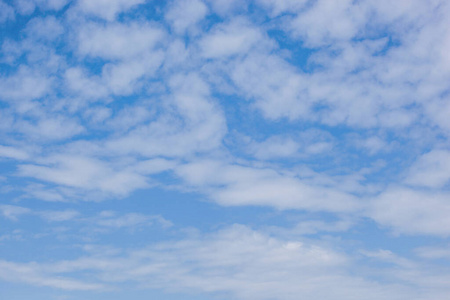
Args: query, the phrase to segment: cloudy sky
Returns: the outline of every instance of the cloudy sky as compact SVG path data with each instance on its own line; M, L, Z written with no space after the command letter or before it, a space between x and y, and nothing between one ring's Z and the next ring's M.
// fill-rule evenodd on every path
M11 300L145 300L150 299L173 300L288 300L309 299L332 300L446 300L450 292L450 1L441 0L0 0L0 298Z

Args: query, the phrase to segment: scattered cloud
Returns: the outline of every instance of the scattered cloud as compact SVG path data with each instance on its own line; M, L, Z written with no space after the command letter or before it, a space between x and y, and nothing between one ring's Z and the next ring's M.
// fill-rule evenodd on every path
M332 299L447 299L449 275L439 263L448 259L450 155L449 149L450 5L448 1L261 0L250 1L196 0L151 1L141 0L0 0L0 23L4 33L0 37L0 179L2 183L0 213L2 221L0 279L17 283L7 291L29 285L87 293L98 290L100 299L108 289L159 289L164 296L167 291L239 299L286 299L309 298ZM35 254L27 249L42 249Z

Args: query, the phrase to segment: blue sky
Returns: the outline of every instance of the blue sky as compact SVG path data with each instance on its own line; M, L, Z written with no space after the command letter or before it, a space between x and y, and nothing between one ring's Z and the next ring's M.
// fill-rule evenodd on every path
M342 299L392 300L447 299L450 292L450 52L450 2L442 0L340 0L173 0L0 0L0 298L9 300L134 299L190 300L219 299L253 300Z

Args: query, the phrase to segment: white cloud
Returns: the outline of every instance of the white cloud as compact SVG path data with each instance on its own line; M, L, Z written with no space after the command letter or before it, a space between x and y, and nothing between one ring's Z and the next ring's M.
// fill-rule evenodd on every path
M165 18L172 27L176 33L181 34L188 30L194 26L204 18L208 12L208 8L202 1L198 0L177 0L173 1L165 15Z
M7 281L31 284L37 286L43 286L57 288L65 290L97 290L102 288L103 286L99 284L86 283L75 280L65 279L55 276L52 277L44 275L40 272L39 268L35 263L23 264L13 263L5 261L0 261L0 278Z
M117 132L125 132L152 119L156 113L151 109L150 105L141 104L143 105L133 105L127 106L122 109L116 113L114 117L108 121L107 125L112 128Z
M31 177L60 185L78 189L82 191L98 191L109 195L122 196L126 195L135 189L147 187L147 183L146 178L128 168L119 168L94 158L71 155L58 155L42 160L41 165L28 164L19 166L18 169L21 176Z
M152 51L158 43L160 43L165 36L164 31L154 24L146 23L139 23L133 22L129 24L115 23L102 24L90 22L86 24L83 24L79 30L78 37L78 52L82 55L107 59L127 59L139 55L143 55Z
M23 101L36 99L42 97L51 91L52 85L52 79L29 68L24 66L21 66L16 73L10 76L0 78L0 98L4 101ZM26 110L26 105L22 107Z
M31 14L34 12L36 5L36 4L34 0L15 0L14 3L16 8L20 14L27 15Z
M29 154L25 151L22 149L21 149L14 147L4 146L0 145L0 157L12 158L14 159L23 160L29 158Z
M442 3L439 16L434 16L434 8L442 1L436 1L425 7L422 2L396 4L390 12L388 2L367 2L358 4L348 1L344 3L324 0L315 2L301 11L285 1L280 1L280 11L289 11L298 15L292 23L290 17L285 17L281 23L275 22L273 26L280 29L297 31L306 46L317 47L305 66L299 65L309 71L305 74L294 68L279 56L248 53L248 58L243 61L236 61L236 67L231 68L230 74L235 84L246 98L251 98L268 119L277 119L285 117L291 120L305 120L317 121L332 126L343 124L352 127L372 128L379 127L398 130L417 125L423 117L421 110L423 105L429 113L427 121L439 124L445 130L447 122L445 116L446 100L438 100L447 89L444 78L449 78L449 69L442 51L448 28L447 22L448 5ZM388 38L375 35L374 26L386 29L388 34L398 46L390 46ZM375 22L370 23L366 15L371 15Z
M63 14L44 11L62 9L69 1L45 0L16 0L14 6L19 15L47 15L24 22L19 35L7 33L2 46L1 62L6 66L0 77L0 137L0 162L16 170L15 177L0 176L1 181L19 186L4 190L20 199L53 201L94 200L129 196L134 190L154 187L201 194L222 206L264 206L276 211L284 219L291 209L307 216L292 228L266 228L272 235L237 225L224 230L151 245L143 249L123 249L104 254L100 252L69 261L25 263L0 262L0 278L21 283L73 290L99 290L121 284L204 293L224 293L226 298L247 299L445 299L448 294L448 274L421 269L420 259L413 264L390 250L370 250L359 252L359 258L389 265L375 270L354 265L349 257L323 241L297 240L297 236L332 233L345 241L352 226L373 221L397 234L422 235L446 238L450 235L450 206L448 188L450 177L450 153L447 148L450 125L448 87L450 77L449 34L450 6L445 0L409 1L258 0L254 2L183 0L152 4L130 15L119 15L143 4L145 0L77 0ZM84 219L76 210L33 210L13 205L0 205L0 215L13 221L26 214L68 226L73 223L98 232L131 231L153 225L168 226L172 223L157 215L105 212ZM422 247L415 251L419 258L444 260L450 256L444 248ZM0 24L14 19L14 9L0 0ZM398 150L411 149L407 159L428 149L406 170L401 170L406 160ZM316 217L323 212L339 220L334 222ZM20 234L0 235L0 240L19 238ZM375 153L386 161L373 162Z
M445 259L450 260L450 250L448 246L446 247L424 247L416 248L414 251L417 256L427 259Z
M270 45L263 33L243 19L238 19L236 18L228 24L219 24L206 35L202 39L199 43L203 55L207 58L225 58L234 55L246 55L256 43L265 43Z
M39 216L46 220L50 222L60 222L72 220L78 216L79 216L79 212L74 210L66 210L62 211L41 211L37 213Z
M308 129L297 133L289 135L276 135L270 136L266 139L260 142L254 141L250 141L246 149L248 153L252 154L257 158L261 160L267 160L281 158L295 159L301 157L324 154L330 154L334 146L333 137L328 132L315 129Z
M400 272L408 269L415 273L406 278L413 280L406 286L401 280L394 284L364 278L353 271L352 266L362 262L353 262L345 255L335 250L329 245L306 240L277 238L241 225L235 225L212 233L188 237L182 240L157 243L144 248L125 251L101 248L75 260L66 260L49 263L15 263L2 261L0 275L6 280L49 286L72 290L84 290L95 289L100 290L126 282L141 288L157 288L171 291L223 295L237 299L295 299L301 298L340 299L385 299L443 299L447 288L441 283L435 284L415 279L423 273L420 269L400 264L401 270L391 268L400 276ZM402 263L402 259L387 251L375 253L366 252L368 256ZM86 250L96 250L88 246Z
M6 22L10 20L14 20L15 19L15 15L14 8L9 5L2 0L0 2L0 24Z
M348 138L351 139L351 143L353 143L358 147L364 149L369 155L373 155L378 153L381 152L385 152L389 150L391 146L381 137L379 136L367 136L363 138L359 136L356 135L352 135L352 136Z
M410 260L399 256L389 250L379 249L381 250L373 251L361 251L361 254L371 258L398 266L403 268L410 269L416 267L417 264Z
M81 11L86 14L95 16L111 21L115 19L117 15L145 2L147 0L78 0L78 6Z
M304 7L307 2L307 0L257 0L257 2L268 10L270 16L274 17L278 16L283 13L289 13L296 12L302 8Z
M27 193L23 198L30 198L37 199L50 202L68 202L69 198L67 194L63 192L64 190L59 187L53 188L48 187L42 184L33 183L26 186L23 190Z
M203 152L215 150L221 145L223 137L227 130L224 117L220 108L210 96L209 86L195 73L191 74L174 76L170 81L172 95L164 98L166 102L164 106L164 112L151 122L135 128L125 135L106 142L106 147L115 154L136 153L147 156L163 155L170 157L187 156L197 152Z
M152 216L136 213L130 213L118 216L113 212L108 212L104 211L106 212L101 213L96 223L98 225L102 227L113 228L135 228L141 226L150 226L156 223L164 228L172 226L172 223L160 216Z
M61 9L68 4L69 0L14 0L14 3L17 10L20 14L25 15L29 15L33 13L37 7L42 10L52 10L57 11Z
M78 134L84 131L84 129L77 121L72 118L69 118L64 115L57 116L59 115L55 114L51 117L44 116L33 122L22 120L16 123L17 130L26 134L32 139L44 139L57 140L66 139Z
M207 0L207 3L213 8L214 12L222 16L225 16L233 14L237 11L247 10L248 5L247 1L233 0Z
M162 63L164 58L164 53L159 49L159 45L164 41L166 34L160 27L153 24L132 22L128 24L116 23L100 24L91 22L83 25L79 28L77 46L79 55L94 58L100 58L110 61L102 66L101 76L95 75L91 76L84 70L78 67L67 70L66 75L68 86L73 90L89 98L104 98L111 94L124 95L130 95L143 86L140 80L152 76Z
M31 211L27 208L22 207L18 206L10 205L0 205L0 212L5 218L16 221L19 216L25 214L29 214Z
M361 208L354 195L341 191L337 188L306 181L294 176L281 174L271 168L260 168L243 166L235 164L228 164L217 161L204 160L189 163L176 168L175 173L183 179L187 184L197 188L201 191L208 194L212 199L222 205L229 206L254 205L270 206L280 209L300 209L314 211L350 212ZM222 170L218 174L217 170Z
M30 20L27 24L25 31L31 39L41 39L51 41L61 36L64 32L64 28L58 20L53 16L48 16L44 18L35 18Z
M70 68L65 71L64 77L66 83L69 90L80 94L85 97L89 99L93 99L97 100L105 97L109 95L109 90L102 81L100 77L96 76L88 76L84 70L80 68Z
M285 228L273 226L268 227L267 230L271 232L275 233L280 236L292 236L307 235L311 235L319 233L332 232L344 232L348 230L354 226L355 222L349 219L345 219L339 220L335 222L326 222L319 220L308 219L299 222L292 228Z
M450 181L450 152L445 150L433 150L421 156L420 156L414 164L410 168L405 179L405 183L416 186L421 186L433 188L442 188Z
M129 95L135 92L145 84L138 81L142 78L151 78L159 67L163 60L163 53L158 51L147 55L142 58L117 64L106 64L103 69L102 75L106 84L114 94L123 95Z
M295 68L279 57L275 55L257 54L251 54L241 61L236 61L230 75L235 85L238 87L245 98L255 100L255 106L261 110L266 118L271 119L277 119L281 117L288 117L289 119L306 118L313 117L309 114L311 104L308 98L305 97L302 91L305 87L306 82L302 75L295 70Z
M295 36L300 36L307 46L315 47L334 42L338 42L342 40L349 40L359 33L358 32L366 20L367 16L362 8L365 6L353 5L352 0L347 0L338 2L329 0L319 0L314 3L311 8L302 13L291 22L290 29Z
M373 199L368 211L368 215L380 224L387 227L392 228L394 232L402 234L412 234L433 235L445 237L450 236L450 220L448 217L450 210L449 194L445 192L416 190L399 187L392 187Z
M285 157L295 157L298 152L300 147L299 143L295 141L291 138L279 136L272 136L265 140L260 143L251 143L248 150L255 155L258 159L267 159Z

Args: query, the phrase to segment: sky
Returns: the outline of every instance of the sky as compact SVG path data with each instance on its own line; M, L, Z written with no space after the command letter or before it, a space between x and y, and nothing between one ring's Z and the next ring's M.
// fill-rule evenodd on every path
M0 0L0 298L11 300L149 300L291 300L306 299L335 300L447 300L450 293L450 1L441 0Z

